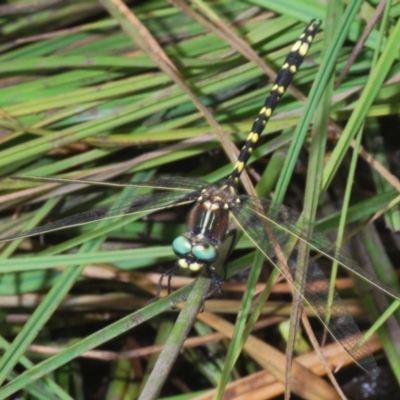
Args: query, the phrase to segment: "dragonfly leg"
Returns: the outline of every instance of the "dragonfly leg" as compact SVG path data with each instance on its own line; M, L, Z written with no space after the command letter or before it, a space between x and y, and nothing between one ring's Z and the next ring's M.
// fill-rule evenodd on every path
M171 281L172 277L175 273L179 271L180 267L178 265L174 265L174 266L163 273L160 277L158 284L157 283L156 295L155 297L147 302L147 304L149 304L161 298L160 294L161 292L162 287L162 283L165 277L168 277L168 286L167 284L168 290L168 294L172 293L171 292Z
M214 286L208 294L207 293L206 299L207 299L211 298L217 291L218 296L222 294L222 285L223 281L219 275L217 273L214 268L210 267L209 266L208 271L209 275L214 285Z
M163 273L160 278L158 285L157 284L156 298L160 298L160 294L162 286L162 283L165 277L168 277L168 286L167 284L168 294L172 293L171 292L171 281L172 277L175 273L179 271L180 268L179 265L174 265L174 266Z

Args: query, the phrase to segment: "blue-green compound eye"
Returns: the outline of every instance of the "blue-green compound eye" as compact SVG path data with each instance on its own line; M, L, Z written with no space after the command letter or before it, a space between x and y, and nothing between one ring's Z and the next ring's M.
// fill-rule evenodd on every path
M175 238L172 244L173 251L179 256L187 254L191 251L192 245L191 247L191 242L184 236L177 236L179 237Z
M192 251L193 255L199 260L204 262L211 263L215 261L217 259L218 255L216 248L214 246L207 244L197 244L193 246Z

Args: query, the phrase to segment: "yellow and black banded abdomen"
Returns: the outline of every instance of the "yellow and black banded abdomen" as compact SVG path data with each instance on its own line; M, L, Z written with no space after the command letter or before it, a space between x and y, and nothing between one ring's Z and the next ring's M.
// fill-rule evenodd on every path
M252 128L240 153L234 169L228 179L227 186L231 186L236 187L239 182L239 177L243 170L266 124L287 88L290 84L295 74L301 65L318 30L320 22L311 21L302 34L292 47L290 52L281 68L273 85L271 91L253 124Z

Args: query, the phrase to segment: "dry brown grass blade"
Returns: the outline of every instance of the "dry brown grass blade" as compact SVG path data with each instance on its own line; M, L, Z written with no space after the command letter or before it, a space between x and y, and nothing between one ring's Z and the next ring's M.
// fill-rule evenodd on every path
M121 0L102 0L101 2L104 6L120 23L122 28L128 36L132 38L135 42L156 64L165 73L186 93L209 124L221 143L225 153L233 164L235 164L239 152L227 136L210 111L203 105L190 87L188 86L176 67L163 50L145 26L141 22L126 6ZM255 194L254 188L247 174L242 181L247 191L251 194ZM120 13L119 16L116 10Z
M227 390L232 398L236 400L261 399L271 399L283 394L283 385L278 381L267 371L260 371L253 374L237 380L227 385ZM321 365L319 356L315 353L309 353L296 357L296 361L312 370L316 375L323 375L325 371L323 366ZM341 361L342 354L339 346L336 343L325 346L322 350L329 363L333 365L338 365ZM375 335L368 342L372 349L377 350L380 348L378 337ZM212 400L214 391L210 391L202 395L198 396L193 400Z
M363 32L358 41L354 47L349 57L347 62L335 83L335 87L338 87L344 79L348 73L355 60L358 55L362 50L366 40L373 29L382 15L386 6L386 0L384 0L379 2L375 11L372 17L368 22Z
M296 360L293 362L292 381L292 391L298 395L309 400L334 399L340 399L335 389L308 369L301 365ZM266 369L280 382L284 382L286 373L286 358L284 354L257 338L251 335L244 345L244 350L250 354L262 367ZM206 311L198 315L198 319L205 323L214 329L225 334L229 338L231 338L234 330L234 325L211 313ZM306 386L303 382L307 382Z
M260 67L263 71L272 81L276 79L277 73L263 61L248 43L236 34L235 31L220 18L213 18L212 14L208 13L206 9L199 9L207 16L205 17L196 12L194 8L190 7L181 0L169 0L169 2L179 8L185 13L203 25L209 30L217 35L232 46L234 50L243 55L247 59ZM287 91L299 100L305 102L307 98L304 94L291 85L287 88ZM197 7L201 7L201 4L197 3ZM206 17L210 18L208 21Z

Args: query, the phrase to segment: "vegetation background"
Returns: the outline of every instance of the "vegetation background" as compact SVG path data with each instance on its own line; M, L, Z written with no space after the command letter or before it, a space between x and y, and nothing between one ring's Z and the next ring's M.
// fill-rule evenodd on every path
M212 182L225 179L236 156L232 143L239 149L271 86L275 74L296 39L311 19L322 19L322 27L289 92L285 95L250 161L244 189L306 213L308 222L337 242L366 269L398 294L399 244L399 186L400 34L400 2L329 1L327 5L313 0L162 1L126 2L130 12L118 1L10 1L0 7L0 169L2 178L0 198L2 237L75 213L136 196L144 189L32 182L6 179L13 175L144 182L160 175L192 177ZM253 290L245 285L250 276L266 262L243 235L226 268L233 277L225 283L223 297L207 301L204 313L196 314L202 303L188 302L185 324L176 324L178 310L171 310L171 303L187 297L192 288L190 277L174 276L172 296L144 306L154 295L160 274L175 262L170 242L185 229L186 209L176 208L149 215L134 215L2 244L0 288L1 322L0 398L77 399L125 399L142 398L197 399L247 396L264 399L280 396L285 378L286 321L290 318L290 288L283 281L274 286L271 300L260 304L260 318L250 317L247 325L242 311L251 307ZM340 272L335 285L360 326L379 333L370 340L378 362L384 369L375 395L387 399L392 388L397 394L400 380L399 313L388 302L379 292L354 287L353 281ZM305 350L296 345L296 357L303 365L290 379L291 391L304 399L339 398L336 390L321 377L326 372L307 342ZM361 382L375 383L359 369L344 368L338 376L341 386L357 381L350 398L363 395ZM344 360L339 346L331 342L328 362L332 367ZM171 332L175 345L164 351L165 368L155 369L159 353ZM255 290L262 291L268 276L264 267ZM316 336L323 344L324 330L312 319ZM146 395L149 386L163 391ZM150 384L146 383L152 371L158 371ZM190 337L183 343L191 325Z

